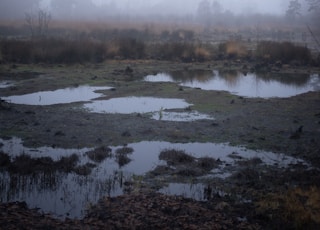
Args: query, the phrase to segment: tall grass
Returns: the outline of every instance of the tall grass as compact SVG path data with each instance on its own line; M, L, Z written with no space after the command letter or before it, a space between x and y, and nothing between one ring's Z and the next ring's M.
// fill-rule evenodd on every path
M2 57L3 61L8 62L27 63L37 63L41 62L48 63L71 63L94 62L100 62L104 60L104 44L87 41L76 41L57 39L42 39L40 40L5 40L1 41L1 49Z
M278 61L291 64L293 62L303 64L310 64L312 60L311 52L308 48L295 45L289 42L280 42L263 41L258 43L256 50L249 50L246 43L239 41L229 41L221 43L217 48L211 44L203 44L190 41L163 41L147 42L140 39L129 36L123 36L119 37L115 35L113 39L100 40L84 36L72 39L64 38L21 39L6 39L0 40L0 54L1 62L20 63L65 63L69 64L78 63L98 63L110 59L150 59L189 62L201 62L214 60L218 57L221 59L231 59L262 60L269 63L274 63ZM129 33L137 35L135 31Z
M258 43L256 51L256 56L258 59L262 59L266 61L281 61L284 63L289 63L293 61L297 61L301 63L302 64L306 64L310 62L311 60L311 53L309 49L307 47L296 45L290 42L280 42L266 41L262 41Z

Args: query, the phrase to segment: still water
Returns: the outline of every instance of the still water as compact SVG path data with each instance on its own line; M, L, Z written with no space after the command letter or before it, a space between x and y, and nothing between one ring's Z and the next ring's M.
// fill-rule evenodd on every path
M157 166L166 164L166 162L159 160L159 155L162 150L171 149L183 150L187 153L195 157L204 157L208 156L216 159L220 159L222 163L219 167L211 171L208 176L223 178L226 175L232 175L227 166L233 165L237 164L237 159L229 156L235 154L243 159L250 159L258 156L264 164L271 165L275 165L279 167L286 167L291 164L303 163L302 160L287 156L283 154L275 154L271 152L256 151L250 150L240 147L231 146L227 144L201 143L173 143L157 141L145 141L128 144L127 147L132 148L133 152L127 155L131 159L127 164L121 165L117 162L115 153L124 146L111 146L112 152L112 156L107 158L99 163L93 162L85 153L93 149L88 148L78 149L63 149L47 147L33 148L24 147L21 139L17 138L6 140L0 138L0 151L9 154L10 158L23 154L27 154L35 158L45 156L49 156L55 160L59 159L63 156L69 156L76 153L79 157L78 165L83 165L89 162L97 164L90 174L85 176L74 173L52 172L41 172L30 175L25 175L9 173L5 170L0 171L0 202L20 201L24 201L32 208L40 208L41 211L63 218L67 216L77 218L81 218L85 213L86 208L95 203L103 196L116 196L125 193L125 181L131 182L135 176L143 175ZM168 188L162 188L160 192L171 194L184 195L198 200L203 187L201 184L194 186L183 184L173 184Z
M171 109L186 108L191 105L182 99L161 98L147 97L123 97L119 98L114 98L107 100L96 100L86 104L85 103L84 107L92 112L101 113L119 113L124 114L139 113L143 113L154 112L159 111L163 109Z
M149 75L144 78L145 81L156 82L175 82L182 86L195 88L199 88L205 90L216 90L227 91L233 94L246 97L259 97L263 98L280 97L290 97L310 91L320 91L320 77L316 74L308 75L310 74L295 74L259 73L251 73L245 74L235 71L229 71L221 72L216 70L212 71L196 70L198 71L179 71L168 73L160 73L156 75Z
M63 104L84 101L88 101L99 97L103 95L94 91L101 90L108 90L112 87L105 87L83 86L79 86L79 87L60 89L52 91L45 91L37 92L29 94L4 97L0 98L10 103L18 104L33 105L46 105Z

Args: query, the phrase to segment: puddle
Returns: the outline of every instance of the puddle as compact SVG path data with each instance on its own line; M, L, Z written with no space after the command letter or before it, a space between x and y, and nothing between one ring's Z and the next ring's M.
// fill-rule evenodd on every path
M183 144L155 141L151 142L145 141L129 144L126 147L134 149L132 153L128 154L130 161L120 167L116 159L116 152L123 146L116 146L110 147L112 151L112 157L109 157L99 163L93 161L84 153L92 149L87 148L79 149L63 149L47 147L36 148L36 149L23 146L21 139L15 138L8 140L0 139L0 151L7 153L12 157L23 154L27 154L33 157L49 156L57 161L63 156L69 156L75 153L79 158L78 165L83 165L89 162L96 164L89 175L85 176L79 175L73 172L69 173L57 172L44 172L27 175L10 174L2 169L0 172L0 202L20 201L24 201L32 208L39 208L43 211L58 217L82 218L85 213L85 209L96 202L103 196L117 196L123 194L126 188L125 181L132 181L133 175L142 175L152 170L157 166L166 164L166 162L159 160L159 155L162 150L171 149L183 150L187 153L195 157L203 157L207 156L222 160L222 163L219 167L211 171L207 176L220 177L226 173L227 166L234 165L240 158L245 159L249 159L259 157L265 165L275 165L279 167L286 167L291 164L303 163L302 160L284 155L250 150L243 148L230 146L226 144L202 143L189 143ZM202 185L195 186L193 185L171 185L162 191L189 196L193 194L195 198L200 199L197 191L203 191ZM235 155L238 157L230 157L230 155ZM191 191L187 186L191 186Z
M0 88L7 88L12 86L13 84L13 82L11 81L0 81Z
M204 90L216 90L227 91L233 94L246 97L260 97L264 98L279 97L290 97L310 91L320 91L320 77L316 74L310 75L304 74L286 74L268 73L264 74L252 73L245 74L238 72L200 71L177 71L170 73L160 73L156 75L149 75L144 78L145 81L156 82L174 82L178 83L182 86L197 88L200 88Z
M214 118L205 114L198 113L197 111L183 112L176 112L164 111L171 109L185 109L192 105L181 99L158 98L148 97L127 97L123 98L114 98L107 100L97 100L90 103L86 103L83 107L91 112L100 113L118 113L122 114L141 113L151 113L151 118L156 120L171 121L186 122L198 120L208 119L213 120Z
M187 103L185 100L181 99L157 98L151 97L125 97L121 98L113 98L109 100L97 100L90 103L85 104L84 107L92 112L99 113L118 113L122 114L141 113L158 112L165 109L182 109L191 106L191 104Z
M2 99L10 103L18 104L33 105L46 105L63 104L84 101L88 101L99 97L104 94L94 92L100 90L107 90L112 88L110 87L105 87L83 86L78 86L80 87L61 89L53 91L43 91L29 94L21 95L16 96L2 97Z

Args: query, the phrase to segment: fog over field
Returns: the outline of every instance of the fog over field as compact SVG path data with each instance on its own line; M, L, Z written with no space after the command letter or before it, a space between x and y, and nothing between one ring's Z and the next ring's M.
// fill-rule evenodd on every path
M177 0L173 1L169 0L98 0L27 0L22 1L18 0L0 0L0 18L22 18L26 12L34 11L40 8L51 12L57 18L66 17L94 19L105 17L112 15L142 16L157 15L173 15L177 16L186 15L193 16L198 14L200 6L209 7L214 13L231 13L237 15L241 14L246 15L255 14L284 15L289 5L290 0L271 0L267 1L249 0ZM302 5L301 11L305 12L307 8L307 0L299 0Z
M158 13L162 11L162 13L168 12L173 14L174 12L183 14L188 13L194 14L196 12L198 4L202 1L200 0L178 0L174 1L166 0L153 0L149 1L141 0L133 1L123 0L119 0L115 4L121 9L129 9L139 12L139 8L141 10L148 9L153 10ZM212 2L218 2L221 6L221 10L229 10L237 14L244 13L258 13L279 14L283 14L287 6L288 6L289 0L272 0L268 1L246 0L239 1L239 0L218 0ZM98 5L109 4L114 1L108 0L93 0L94 3ZM139 13L144 13L142 11Z

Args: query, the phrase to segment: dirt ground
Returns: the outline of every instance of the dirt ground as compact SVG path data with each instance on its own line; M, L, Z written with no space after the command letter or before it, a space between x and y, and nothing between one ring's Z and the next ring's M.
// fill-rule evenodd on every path
M254 64L237 62L219 63L204 63L192 64L142 61L136 62L113 61L98 65L58 66L42 65L31 66L23 65L0 65L0 80L11 80L17 83L12 87L1 89L0 97L68 87L86 84L111 86L115 89L102 91L106 98L129 96L148 96L185 99L188 103L193 104L189 109L212 115L216 120L203 120L188 122L155 121L142 114L107 114L89 113L82 108L82 102L61 105L43 106L17 105L0 101L0 134L3 139L13 136L21 137L27 147L54 146L66 148L120 145L141 141L198 142L229 143L233 145L240 145L248 148L282 153L303 159L311 165L293 165L289 168L266 167L256 162L242 162L240 170L226 180L216 179L207 181L208 202L204 203L152 193L150 187L140 188L139 193L128 194L111 200L103 199L82 221L68 220L62 222L36 213L20 204L1 204L0 223L15 228L15 220L21 217L8 210L15 209L24 210L28 224L26 229L31 229L36 219L49 218L48 226L54 226L58 230L63 224L79 229L89 227L75 227L86 221L95 222L98 229L106 222L111 229L117 228L122 220L126 220L126 228L137 229L154 226L155 220L145 213L145 221L136 213L154 210L154 215L160 215L159 228L195 228L200 227L204 229L247 228L257 229L298 228L305 226L316 229L320 226L320 173L320 92L311 92L288 98L274 98L268 99L239 97L222 91L208 91L178 86L174 83L154 83L141 81L145 75L178 70L188 70L193 69L206 70L227 68L241 70L244 65L250 66ZM303 73L320 73L319 69L303 67L287 67L275 71ZM101 217L102 210L122 210L123 215L113 215ZM192 221L187 226L179 225L188 215ZM212 191L221 189L230 195L220 196ZM158 174L147 174L146 179L157 179ZM231 194L236 194L251 202L244 202ZM196 220L202 213L206 213L202 222ZM178 209L167 203L174 199ZM121 202L128 204L131 209L120 207ZM208 221L213 218L217 218L215 224ZM168 173L160 171L160 175ZM164 212L160 206L169 212ZM168 225L174 222L178 225Z

